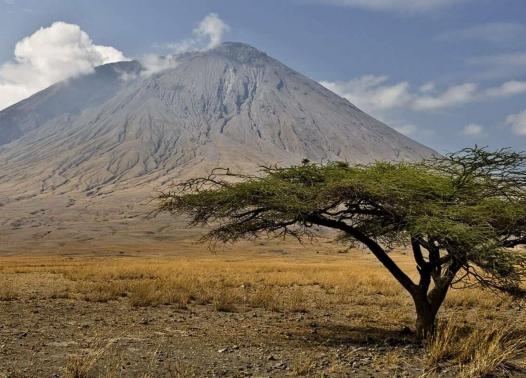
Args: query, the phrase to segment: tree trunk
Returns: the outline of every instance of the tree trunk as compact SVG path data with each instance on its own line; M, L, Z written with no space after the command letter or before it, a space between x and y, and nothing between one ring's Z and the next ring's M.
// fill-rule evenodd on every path
M418 339L422 340L426 339L434 335L436 324L436 317L437 311L433 309L433 307L428 301L425 295L423 298L421 297L414 298L417 316L416 323L416 334Z

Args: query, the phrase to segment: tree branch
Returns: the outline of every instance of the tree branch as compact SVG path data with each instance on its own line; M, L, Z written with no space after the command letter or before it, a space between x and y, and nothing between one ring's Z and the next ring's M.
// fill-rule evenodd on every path
M507 248L512 248L516 246L522 245L526 245L526 237L521 238L503 241L503 246Z
M453 260L449 265L444 275L439 279L435 280L435 287L431 291L428 296L429 301L435 311L439 309L443 302L446 296L450 286L454 279L457 273L463 265L460 262Z
M369 249L375 256L400 283L407 291L413 294L417 287L413 282L397 265L388 255L379 244L355 228L350 226L346 223L325 218L319 215L313 214L309 214L304 217L305 220L313 223L331 228L338 229L346 233L367 246Z
M429 264L425 260L422 253L420 241L416 238L415 237L411 237L411 244L413 252L414 258L419 267L422 268L428 267Z

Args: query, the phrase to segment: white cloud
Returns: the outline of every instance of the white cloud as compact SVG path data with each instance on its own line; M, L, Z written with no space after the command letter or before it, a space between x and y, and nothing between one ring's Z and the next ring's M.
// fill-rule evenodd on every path
M411 90L409 83L405 81L389 84L386 76L367 75L345 82L332 82L322 81L321 84L368 112L377 112L389 109L402 108L411 109L417 111L430 111L459 106L470 103L504 98L520 94L526 93L526 81L508 81L494 87L480 88L476 83L464 83L450 86L439 92L433 83L427 83L420 87L417 91Z
M434 131L428 128L421 124L417 124L409 123L403 120L404 116L405 115L399 114L382 121L400 133L413 138L430 138L435 134Z
M95 45L88 34L77 25L63 22L55 22L51 26L41 28L30 36L24 38L16 44L13 60L0 65L0 110L21 100L57 82L73 77L93 72L94 68L99 65L118 61L127 60L122 52L110 46ZM151 54L140 59L145 69L142 76L177 66L177 54L188 51L203 50L212 48L220 44L225 33L229 30L229 26L214 13L210 13L200 21L193 31L193 37L174 44L168 45L175 53L162 56ZM125 80L134 79L124 72L121 79Z
M453 5L467 2L468 0L311 0L311 2L321 3L331 5L354 7L359 8L377 11L411 12L409 13L431 11Z
M451 107L458 106L469 103L479 102L494 99L500 99L521 94L526 93L526 81L507 81L497 86L485 88L480 88L476 83L466 83L449 87L443 92L435 96L429 95L414 98L412 106L414 110L434 110Z
M415 125L411 124L405 124L403 125L397 126L393 126L394 129L400 133L405 135L408 136L414 134L418 129Z
M484 95L489 98L498 98L511 96L519 94L526 93L526 81L519 81L511 80L513 81L508 81L504 83L499 86L490 88L485 91Z
M436 90L436 86L435 83L431 82L429 82L420 86L419 91L423 93L428 93L433 92Z
M463 128L463 134L469 136L478 136L482 134L483 132L483 128L482 126L477 124L472 123L467 125Z
M432 110L461 105L473 101L473 99L476 95L477 89L477 85L470 83L463 83L465 84L455 85L448 88L443 92L437 95L427 95L419 97L415 97L412 103L412 107L416 110Z
M230 30L229 26L215 13L210 13L202 20L192 32L193 36L180 42L167 44L166 47L175 51L175 53L181 53L189 51L201 50L205 50L213 48L220 44L222 42L224 34Z
M514 53L510 53L481 56L468 59L466 62L469 66L473 67L481 71L478 77L486 79L493 79L517 76L522 75L526 73L526 52L516 52Z
M202 20L198 26L193 32L198 38L209 38L209 42L207 48L212 48L218 45L222 42L223 35L229 30L229 26L214 13L211 13Z
M141 73L141 77L146 77L158 72L168 69L177 67L177 57L173 55L162 56L154 54L149 54L144 56L139 60L144 69Z
M0 66L0 110L15 103L56 82L72 77L93 72L95 66L108 63L125 60L124 54L111 46L103 46L94 44L87 33L81 30L79 26L62 22L55 22L49 27L41 28L30 36L24 38L16 44L13 61L5 63Z
M526 136L526 110L523 110L523 111L517 114L509 115L506 119L506 124L510 126L513 133L518 135L525 136Z
M476 40L495 43L503 43L512 41L518 38L522 38L526 33L526 26L520 23L506 22L493 22L477 25L462 29L445 32L438 36L438 39L444 41L457 41Z
M357 106L370 111L381 110L406 106L411 100L411 96L409 92L409 83L402 82L391 85L385 84L388 79L388 76L382 76L367 75L345 82L332 82L324 81L320 82L323 86L347 99Z
M145 69L140 76L144 77L168 69L177 67L177 55L187 52L194 51L204 51L215 47L222 42L224 34L231 29L216 13L210 13L202 19L196 27L192 30L193 37L177 42L165 44L163 47L173 51L173 53L164 55L148 54L139 60Z

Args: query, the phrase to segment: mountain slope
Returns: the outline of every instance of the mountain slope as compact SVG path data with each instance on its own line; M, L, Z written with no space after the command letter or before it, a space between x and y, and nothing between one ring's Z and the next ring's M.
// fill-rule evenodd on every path
M121 78L124 72L130 75L140 73L141 65L135 61L109 64L97 67L93 74L77 77L54 85L34 95L29 98L0 111L0 146L8 143L18 138L26 133L43 125L49 121L64 114L75 114L88 107L93 107L106 101L118 92L123 84Z
M137 187L146 183L163 184L170 180L204 173L216 166L226 166L251 172L262 164L293 164L307 158L313 161L342 160L353 162L367 162L380 159L393 160L416 160L431 156L434 152L386 126L320 85L252 47L238 43L226 43L212 50L180 56L176 67L145 77L138 74L137 62L125 62L101 67L93 74L54 86L0 113L0 143L11 142L0 147L0 186L8 192L21 191L31 194L82 191L92 194Z

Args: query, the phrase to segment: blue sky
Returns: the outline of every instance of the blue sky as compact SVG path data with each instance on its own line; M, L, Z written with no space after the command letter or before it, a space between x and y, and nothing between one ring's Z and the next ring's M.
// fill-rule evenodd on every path
M264 0L186 1L164 0L0 0L0 108L64 76L87 72L95 65L124 58L139 58L152 54L172 54L174 49L189 45L201 48L211 46L211 39L241 41L253 45L342 95L366 111L413 138L442 152L450 151L475 144L526 149L526 0ZM63 37L71 32L67 43L81 39L83 45L64 54L71 60L55 61L62 52ZM45 33L33 34L42 27L48 28L58 20L78 28L54 26ZM202 20L213 12L217 17L203 24Z

